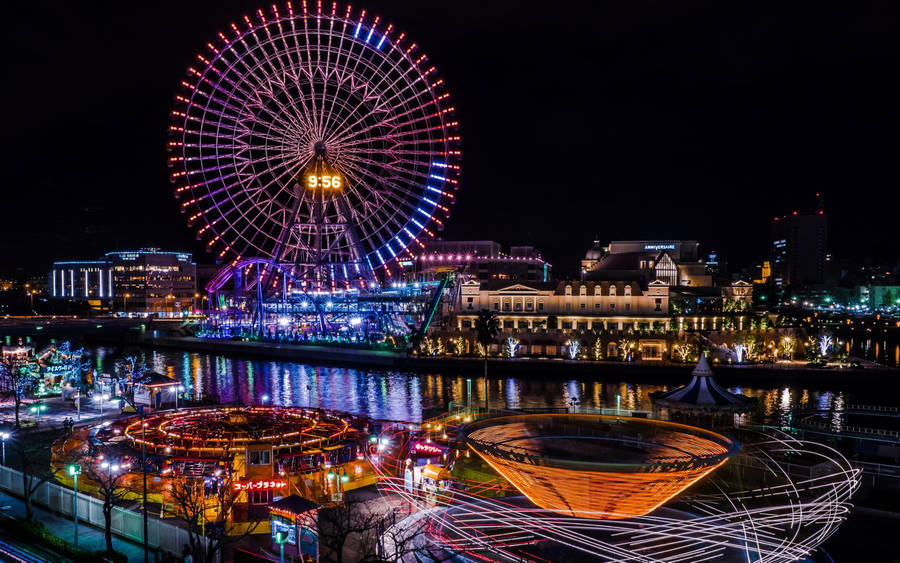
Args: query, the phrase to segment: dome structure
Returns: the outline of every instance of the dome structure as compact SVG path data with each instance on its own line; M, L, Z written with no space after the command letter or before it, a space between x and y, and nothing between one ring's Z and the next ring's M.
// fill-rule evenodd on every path
M593 246L589 249L585 255L584 260L595 261L600 260L604 255L603 249L599 240L593 240Z

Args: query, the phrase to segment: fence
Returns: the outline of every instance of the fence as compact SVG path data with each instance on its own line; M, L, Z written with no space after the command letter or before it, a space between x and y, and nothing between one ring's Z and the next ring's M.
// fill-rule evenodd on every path
M189 543L187 530L154 518L148 518L148 543L151 548L180 554L184 545ZM46 482L41 484L32 496L33 504L44 507L52 511L69 517L73 516L73 490L56 484ZM111 522L112 534L143 545L143 514L118 507L113 507ZM79 521L104 529L103 501L79 492L78 497L78 509ZM0 488L19 496L23 496L23 483L22 472L0 465Z

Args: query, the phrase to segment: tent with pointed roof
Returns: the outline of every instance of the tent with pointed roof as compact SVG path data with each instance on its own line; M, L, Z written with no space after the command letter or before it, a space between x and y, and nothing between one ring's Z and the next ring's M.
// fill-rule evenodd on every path
M706 358L705 354L701 354L698 362L692 373L692 378L690 382L671 391L650 393L651 402L656 406L665 407L675 410L713 412L744 412L751 409L756 404L756 399L740 394L731 393L719 385L713 377L713 373Z

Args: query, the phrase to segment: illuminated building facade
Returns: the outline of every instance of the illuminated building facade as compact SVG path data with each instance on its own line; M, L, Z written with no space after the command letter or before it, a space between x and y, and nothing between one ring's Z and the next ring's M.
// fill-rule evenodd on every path
M182 252L166 252L155 249L142 249L137 251L115 252L105 255L113 270L113 307L115 311L168 315L179 314L196 308L197 284L196 264L192 260L191 254Z
M86 260L84 261L66 261L54 262L48 280L48 291L50 296L56 298L65 298L81 301L87 301L95 309L104 309L109 307L112 293L112 271L109 263L104 260Z
M653 281L645 287L634 281L510 283L496 280L482 283L472 280L461 283L457 308L457 327L461 330L472 328L479 312L483 309L494 311L498 316L503 329L529 329L550 328L591 330L596 329L656 328L667 320L669 311L669 288L664 283ZM555 319L557 326L547 326L551 318Z
M135 251L121 251L108 253L100 260L55 262L48 277L48 291L51 297L87 301L96 309L110 309L116 312L168 315L180 314L196 307L196 265L193 261L190 253L161 251L157 249L142 249Z
M704 261L698 258L699 243L695 241L663 240L644 240L640 241L614 241L605 246L601 246L599 241L595 241L593 246L586 254L581 263L582 280L635 280L644 284L658 280L669 286L709 287L713 285L713 278Z
M509 252L503 252L499 243L492 241L439 241L427 241L424 252L406 265L408 269L407 278L412 281L429 281L437 279L449 272L455 272L479 281L500 280L535 282L545 282L551 280L552 266L543 259L539 251L531 246L511 246Z

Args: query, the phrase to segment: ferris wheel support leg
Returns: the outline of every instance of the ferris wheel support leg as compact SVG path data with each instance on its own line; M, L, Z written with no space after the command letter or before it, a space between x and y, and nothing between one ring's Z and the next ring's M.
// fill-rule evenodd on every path
M257 297L255 307L255 316L254 323L258 337L262 337L263 333L264 306L263 299L262 282L260 269L260 265L258 262L256 265L257 280L256 284L257 292Z

